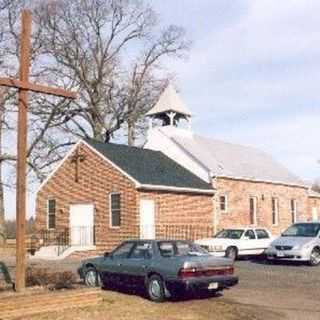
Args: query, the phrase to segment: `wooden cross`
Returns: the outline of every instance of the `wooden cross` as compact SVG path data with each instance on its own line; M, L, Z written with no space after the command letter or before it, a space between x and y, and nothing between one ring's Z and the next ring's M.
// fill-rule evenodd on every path
M0 78L0 85L18 89L19 95L18 125L17 152L17 169L16 204L16 274L15 287L16 291L22 291L25 287L26 256L25 233L26 207L26 186L27 164L27 124L28 94L29 91L68 98L72 99L76 99L76 94L59 88L53 88L29 82L30 63L31 35L32 19L30 11L26 10L22 10L22 27L20 49L20 75L19 80L8 78Z
M81 161L82 163L85 159L85 156L81 154L80 153L78 148L77 148L75 153L76 154L71 157L71 162L75 164L75 182L79 182L79 175L80 167L79 169L80 163Z

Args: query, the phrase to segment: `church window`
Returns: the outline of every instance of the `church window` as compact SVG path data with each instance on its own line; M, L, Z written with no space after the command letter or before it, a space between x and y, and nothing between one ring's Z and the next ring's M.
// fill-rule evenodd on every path
M279 203L277 198L272 198L272 224L274 225L278 225L279 219Z
M54 229L56 226L56 200L54 199L50 199L47 201L47 205L48 223L48 229Z
M121 197L120 193L111 193L110 196L110 201L111 205L110 209L111 212L110 217L110 226L113 227L120 227L121 223Z
M219 199L220 205L220 211L223 212L227 212L228 208L228 203L227 196L225 195L221 195Z
M255 225L257 222L257 197L250 197L249 202L250 219L250 224Z
M295 223L297 219L297 201L295 199L291 199L290 203L291 211L291 215L292 223Z

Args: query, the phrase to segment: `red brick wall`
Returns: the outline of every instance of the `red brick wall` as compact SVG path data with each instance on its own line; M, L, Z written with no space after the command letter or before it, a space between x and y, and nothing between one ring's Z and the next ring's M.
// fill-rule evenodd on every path
M56 199L56 230L69 228L69 205L76 203L92 203L95 207L96 243L97 252L108 251L125 239L139 237L139 206L140 198L155 200L157 231L159 226L165 224L212 225L213 211L212 195L205 195L157 191L137 191L133 182L85 145L82 145L80 153L85 155L85 160L80 165L79 182L75 182L75 164L71 162L72 154L55 173L38 193L36 200L36 227L38 231L47 229L47 199L52 198ZM109 227L109 192L121 192L121 226L118 230ZM84 256L84 252L75 255ZM160 233L156 236L164 235Z
M279 234L283 229L288 227L291 223L291 212L290 201L294 198L297 202L297 215L298 219L306 220L310 218L310 211L309 211L307 191L306 188L281 185L259 182L254 182L223 178L218 178L214 185L219 189L216 198L219 199L219 195L227 195L228 199L228 210L225 214L219 211L219 201L217 201L218 229L226 227L237 226L246 226L250 224L249 205L249 198L252 196L257 197L257 225L266 227L275 234ZM272 226L272 198L278 198L279 206L279 222L278 226Z
M75 182L75 165L69 157L39 192L36 199L36 224L37 230L47 230L47 199L52 198L56 199L56 228L57 230L69 227L69 208L70 204L81 203L94 203L95 209L96 243L97 249L109 250L124 239L137 237L138 233L138 228L136 200L136 190L134 184L129 179L85 145L82 145L80 153L85 155L85 160L80 164L79 178L79 182ZM109 223L109 196L110 192L121 192L121 227L117 229L110 228Z
M311 218L316 218L316 217L313 217L313 213L316 216L318 221L320 221L320 198L316 197L309 197L309 209L308 209L311 215Z

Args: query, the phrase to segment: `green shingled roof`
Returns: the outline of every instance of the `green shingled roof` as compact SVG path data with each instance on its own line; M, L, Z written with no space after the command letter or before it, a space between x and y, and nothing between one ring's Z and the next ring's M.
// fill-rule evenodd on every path
M199 189L207 192L211 190L213 191L212 186L201 179L165 155L161 152L123 145L110 143L104 143L89 139L84 140L84 141L120 168L139 183L143 185L148 185L170 187L192 189Z

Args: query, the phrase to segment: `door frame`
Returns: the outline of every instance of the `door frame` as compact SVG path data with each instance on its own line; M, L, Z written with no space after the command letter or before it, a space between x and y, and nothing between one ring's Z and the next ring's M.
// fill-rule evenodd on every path
M143 226L141 222L142 222L142 213L141 215L142 209L142 205L141 205L143 201L148 202L152 202L153 204L153 239L157 238L156 237L156 201L153 199L148 199L140 198L139 201L139 239L146 240L150 238L142 238L142 228Z
M92 225L88 226L91 227L92 227L92 243L87 245L82 245L80 244L77 246L81 247L90 246L94 246L95 244L95 229L94 231L95 223L95 218L96 206L94 202L71 202L69 205L69 229L70 233L69 238L70 236L70 242L71 246L73 245L72 242L72 234L71 215L71 207L74 206L88 205L92 206L93 209L92 214Z

